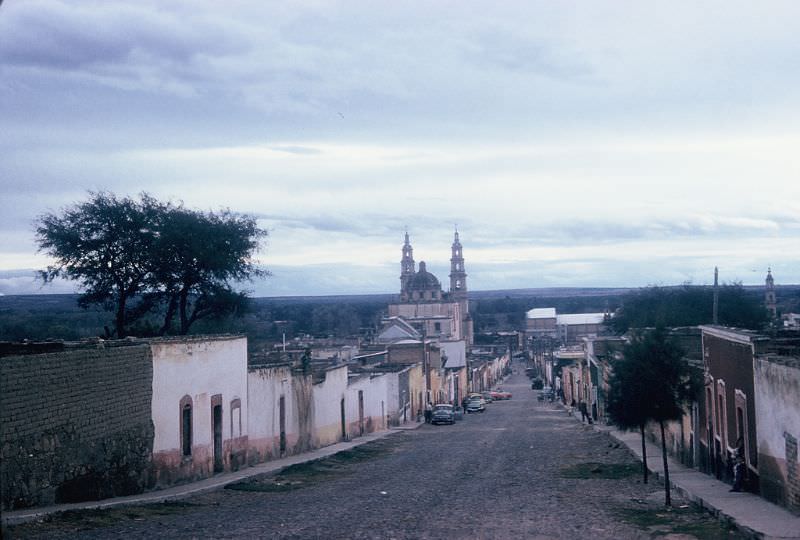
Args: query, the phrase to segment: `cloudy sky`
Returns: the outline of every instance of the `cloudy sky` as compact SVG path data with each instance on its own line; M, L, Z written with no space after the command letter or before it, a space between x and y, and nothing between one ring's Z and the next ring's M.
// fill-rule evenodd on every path
M800 91L800 3L795 1L587 2L348 2L8 0L0 8L0 293L61 292L69 286L41 287L28 276L49 261L37 251L33 231L36 216L85 199L88 189L133 196L143 191L200 209L228 208L257 216L270 235L259 257L275 276L250 287L259 295L395 292L398 288L400 245L407 226L417 259L445 281L454 224L461 234L471 290L563 286L641 286L649 284L709 283L718 264L723 280L760 284L770 265L778 283L800 283Z

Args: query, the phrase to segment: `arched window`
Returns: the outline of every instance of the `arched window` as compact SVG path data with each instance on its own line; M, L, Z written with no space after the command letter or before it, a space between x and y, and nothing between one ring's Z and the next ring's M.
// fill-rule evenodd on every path
M240 398L235 398L237 399L232 400L230 405L231 415L231 438L236 438L241 437L242 431L241 408L241 402Z
M180 408L179 412L180 416L180 431L181 451L183 456L191 456L192 452L192 434L193 408L192 399L189 395L185 395L180 402Z

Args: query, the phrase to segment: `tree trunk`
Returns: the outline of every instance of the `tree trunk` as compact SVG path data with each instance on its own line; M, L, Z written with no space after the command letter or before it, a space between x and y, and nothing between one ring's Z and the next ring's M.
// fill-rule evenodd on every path
M175 313L177 309L178 300L176 294L170 294L169 302L167 308L166 313L164 317L164 322L162 326L159 331L159 335L164 335L168 333L171 329L172 323Z
M645 428L644 424L640 424L640 429L642 449L642 465L643 479L643 483L648 484L648 475L649 473L647 465L647 456L645 435L644 428Z
M180 294L180 304L179 308L180 322L180 335L185 335L188 333L189 323L189 317L187 312L188 308L188 297L189 293L188 289L183 289Z
M125 329L126 323L126 319L125 315L126 311L126 302L127 298L124 292L120 291L117 306L117 310L115 316L115 328L118 340L126 337L126 333Z
M667 456L665 438L665 430L663 421L659 421L661 435L662 451L662 455L664 475L665 497L665 506L671 506L671 495L669 474Z

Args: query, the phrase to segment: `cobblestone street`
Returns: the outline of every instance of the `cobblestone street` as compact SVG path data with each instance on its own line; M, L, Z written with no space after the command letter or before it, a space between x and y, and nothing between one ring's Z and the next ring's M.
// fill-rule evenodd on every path
M298 466L275 477L247 480L233 489L218 490L177 503L78 513L40 523L18 526L7 531L14 537L85 538L147 537L190 538L268 537L273 538L573 538L738 538L712 518L685 506L677 497L672 512L663 509L663 489L659 484L642 485L639 467L624 447L574 420L555 404L540 403L523 375L515 374L501 387L514 393L514 399L490 404L485 413L471 415L452 426L422 426L417 430L400 431L373 443L319 462Z

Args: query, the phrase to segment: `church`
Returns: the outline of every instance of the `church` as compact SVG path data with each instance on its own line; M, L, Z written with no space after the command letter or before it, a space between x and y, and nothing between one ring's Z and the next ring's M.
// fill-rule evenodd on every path
M450 286L448 292L444 292L438 278L427 270L424 260L420 262L417 270L413 256L413 251L407 231L402 249L401 270L400 279L401 283L399 301L389 305L389 318L400 317L426 337L435 338L445 341L464 340L468 346L473 343L473 322L469 312L469 303L467 289L467 276L464 264L463 249L456 229L451 249Z

